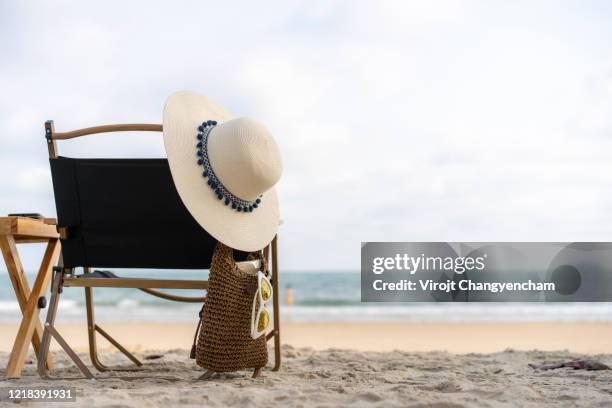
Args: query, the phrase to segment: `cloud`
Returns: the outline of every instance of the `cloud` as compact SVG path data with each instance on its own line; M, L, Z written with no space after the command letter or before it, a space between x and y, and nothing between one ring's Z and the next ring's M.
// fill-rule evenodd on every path
M238 3L224 8L213 2L121 2L89 3L63 1L53 2L4 3L0 7L0 165L1 181L0 212L38 207L50 215L54 210L42 129L43 120L54 119L59 131L104 123L135 122L159 123L165 97L175 90L192 89L210 96L238 115L257 117L276 135L284 157L284 175L279 187L284 224L280 230L283 267L294 269L358 268L360 240L607 240L612 226L609 163L612 97L612 67L608 9L592 13L577 4L559 7L555 1L534 3L357 1ZM60 153L70 156L101 157L162 157L164 153L160 134L125 134L93 136L59 144Z
M33 167L24 170L24 171L16 176L18 184L15 186L26 192L43 193L48 193L51 180L48 168Z

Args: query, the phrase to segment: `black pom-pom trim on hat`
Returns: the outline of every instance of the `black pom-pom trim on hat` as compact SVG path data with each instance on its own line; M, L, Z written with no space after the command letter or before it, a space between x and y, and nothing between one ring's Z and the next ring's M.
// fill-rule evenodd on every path
M207 120L198 126L196 138L198 142L196 144L196 154L198 158L197 164L203 167L202 176L207 179L207 184L219 200L223 200L224 204L229 208L231 203L231 209L238 212L247 213L251 213L260 206L262 196L253 201L242 200L230 192L220 181L216 176L209 161L207 146L208 137L213 128L218 124L213 120Z

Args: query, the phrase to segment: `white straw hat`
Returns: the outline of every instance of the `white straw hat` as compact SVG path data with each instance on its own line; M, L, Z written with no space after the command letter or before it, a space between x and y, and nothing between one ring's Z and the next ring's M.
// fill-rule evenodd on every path
M279 223L279 215L277 195L273 187L281 177L282 164L278 146L268 130L261 123L249 118L235 118L222 107L203 96L193 92L178 92L169 96L165 105L163 117L163 134L165 147L173 180L183 203L198 223L217 240L232 248L245 251L254 251L264 248L275 236Z

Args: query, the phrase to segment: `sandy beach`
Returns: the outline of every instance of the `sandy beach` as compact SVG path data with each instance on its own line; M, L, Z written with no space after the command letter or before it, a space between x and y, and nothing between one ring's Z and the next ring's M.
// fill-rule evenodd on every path
M296 347L310 347L316 350L336 348L364 351L391 351L396 350L424 352L429 351L445 351L453 353L490 353L503 351L508 348L519 350L531 350L535 349L548 351L563 350L587 354L612 353L612 324L606 323L348 323L288 323L281 326L281 342ZM148 349L164 350L177 348L190 349L196 324L178 323L99 323L101 327L129 349L137 351ZM76 350L86 351L88 343L85 323L59 324L58 328ZM0 324L0 351L10 351L17 329L16 325ZM101 350L113 348L99 335L98 342ZM58 350L58 345L52 342L52 349Z
M284 364L280 372L265 371L261 379L252 379L247 371L222 375L207 381L196 380L204 372L188 359L188 351L180 349L143 351L137 354L142 358L162 354L161 358L146 361L145 368L137 372L112 372L100 374L96 381L67 378L80 375L62 352L54 352L59 380L40 380L35 374L35 364L27 364L22 380L0 381L0 392L6 394L8 388L19 386L76 386L77 402L56 403L52 406L127 407L171 406L192 407L200 406L221 407L229 406L252 407L324 407L345 406L368 407L538 407L543 406L566 407L602 407L612 405L612 371L587 371L567 369L540 371L528 367L528 363L571 359L580 356L569 352L515 351L511 350L489 354L475 353L460 355L443 352L368 352L334 349L319 351L309 348L296 348L286 345L283 349ZM101 358L108 363L125 363L124 359L116 353L105 352ZM612 355L593 356L610 364ZM0 353L0 364L6 364L7 353Z
M207 381L196 380L203 371L187 355L194 327L186 324L114 324L103 326L145 362L144 370L133 372L118 371L98 374L97 382L73 378L80 374L56 344L52 347L56 366L54 373L61 380L43 381L36 374L34 354L30 353L21 380L0 381L0 395L5 395L8 388L40 385L73 386L77 388L77 404L65 402L65 406L127 407L166 406L176 403L182 406L207 406L326 407L352 405L362 407L426 407L587 406L610 406L612 402L612 371L589 371L564 368L547 371L534 370L527 364L562 361L583 357L612 365L611 324L405 324L389 323L367 324L287 324L283 326L283 365L280 372L265 371L262 379L252 379L247 371L222 375ZM70 324L59 327L88 364L86 331L83 325ZM0 365L2 374L16 327L4 324L0 329ZM100 340L101 360L107 364L127 365L127 359Z

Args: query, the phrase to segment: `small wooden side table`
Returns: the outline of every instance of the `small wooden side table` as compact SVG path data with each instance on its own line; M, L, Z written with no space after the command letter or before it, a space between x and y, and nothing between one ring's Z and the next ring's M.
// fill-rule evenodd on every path
M19 378L29 346L30 341L37 354L43 332L43 327L39 319L39 298L45 295L51 279L53 268L57 263L60 253L60 243L55 219L37 219L17 217L0 217L0 247L15 294L23 316L9 359L4 378ZM48 243L32 289L30 290L17 249L17 245L23 243ZM49 355L46 363L48 367L52 368L52 362Z

